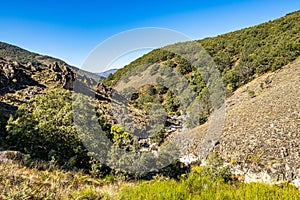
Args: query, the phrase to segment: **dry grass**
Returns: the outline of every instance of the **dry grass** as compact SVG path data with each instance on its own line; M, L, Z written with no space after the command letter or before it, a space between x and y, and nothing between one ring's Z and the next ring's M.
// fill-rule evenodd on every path
M30 199L77 199L107 199L112 194L108 194L107 191L111 192L114 190L107 190L110 186L100 179L93 178L80 172L69 172L56 169L50 170L38 170L35 168L28 168L20 164L12 163L2 163L0 166L0 199L23 199L21 200Z

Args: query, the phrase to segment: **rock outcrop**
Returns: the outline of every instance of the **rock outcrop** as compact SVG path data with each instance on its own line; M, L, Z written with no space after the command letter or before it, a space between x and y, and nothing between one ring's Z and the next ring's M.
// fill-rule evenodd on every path
M55 63L49 65L50 69L54 74L54 81L56 81L60 82L60 83L64 89L72 90L73 88L73 82L75 81L76 75L71 69L65 66L61 66L61 68L56 61Z
M95 81L90 78L81 76L77 74L74 70L67 66L60 65L56 62L46 65L37 64L30 62L23 64L19 63L15 61L8 61L0 57L0 116L9 117L9 115L14 114L18 106L27 101L32 97L37 94L42 94L51 89L59 88L63 88L69 90L73 90L73 84L76 78L84 84L84 80L90 84L96 85Z

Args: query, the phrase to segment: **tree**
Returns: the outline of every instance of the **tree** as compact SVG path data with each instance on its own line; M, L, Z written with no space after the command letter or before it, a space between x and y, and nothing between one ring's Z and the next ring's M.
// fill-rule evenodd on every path
M10 118L6 127L8 134L7 138L10 143L17 145L17 148L22 151L31 155L32 157L47 160L51 160L53 156L59 164L84 168L87 167L90 159L85 148L82 144L80 139L77 134L73 121L72 101L71 92L66 90L57 89L55 90L49 91L44 95L38 95L33 97L29 102L24 104L18 108L16 116Z

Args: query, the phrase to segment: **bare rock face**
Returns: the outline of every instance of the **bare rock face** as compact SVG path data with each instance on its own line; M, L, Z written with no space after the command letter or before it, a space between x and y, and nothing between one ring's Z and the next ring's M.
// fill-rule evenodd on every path
M52 64L49 65L51 66L49 66L52 71L55 72L62 72L62 71L57 62L56 62Z
M29 86L33 86L38 85L40 84L32 78L31 75L34 72L27 73L26 66L24 66L16 62L9 62L2 59L1 61L0 59L0 93L14 92L20 90L21 90Z
M61 86L65 89L72 90L73 88L73 83L75 80L76 75L75 74L69 67L63 66L59 66L57 62L54 63L49 65L50 70L53 74L54 72L53 80L60 83Z
M65 66L62 72L62 85L64 89L72 90L73 88L73 83L75 80L75 74L70 68L66 67Z
M0 87L6 87L8 83L8 79L3 72L2 74L0 70Z
M102 83L100 82L97 86L97 92L98 92L103 95L107 97L111 97L112 90L110 90L112 89L106 86Z
M5 76L9 79L13 79L14 77L16 72L15 69L14 65L5 64L3 67L3 71Z
M37 94L45 93L47 89L62 88L69 90L73 90L73 85L75 78L79 78L82 82L82 84L85 79L87 83L96 85L92 79L88 77L84 78L68 66L64 65L59 65L57 61L49 65L49 66L38 63L29 62L25 64L21 64L17 62L13 62L0 58L0 102L8 103L13 106L17 106L31 98L33 96Z

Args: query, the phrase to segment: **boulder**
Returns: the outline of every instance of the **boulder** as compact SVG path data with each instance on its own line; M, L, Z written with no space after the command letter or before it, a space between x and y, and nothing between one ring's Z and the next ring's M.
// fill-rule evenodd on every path
M10 163L20 161L23 159L23 156L21 152L17 151L0 151L0 163Z
M62 72L62 71L57 62L55 62L55 63L50 65L50 69L54 72Z

